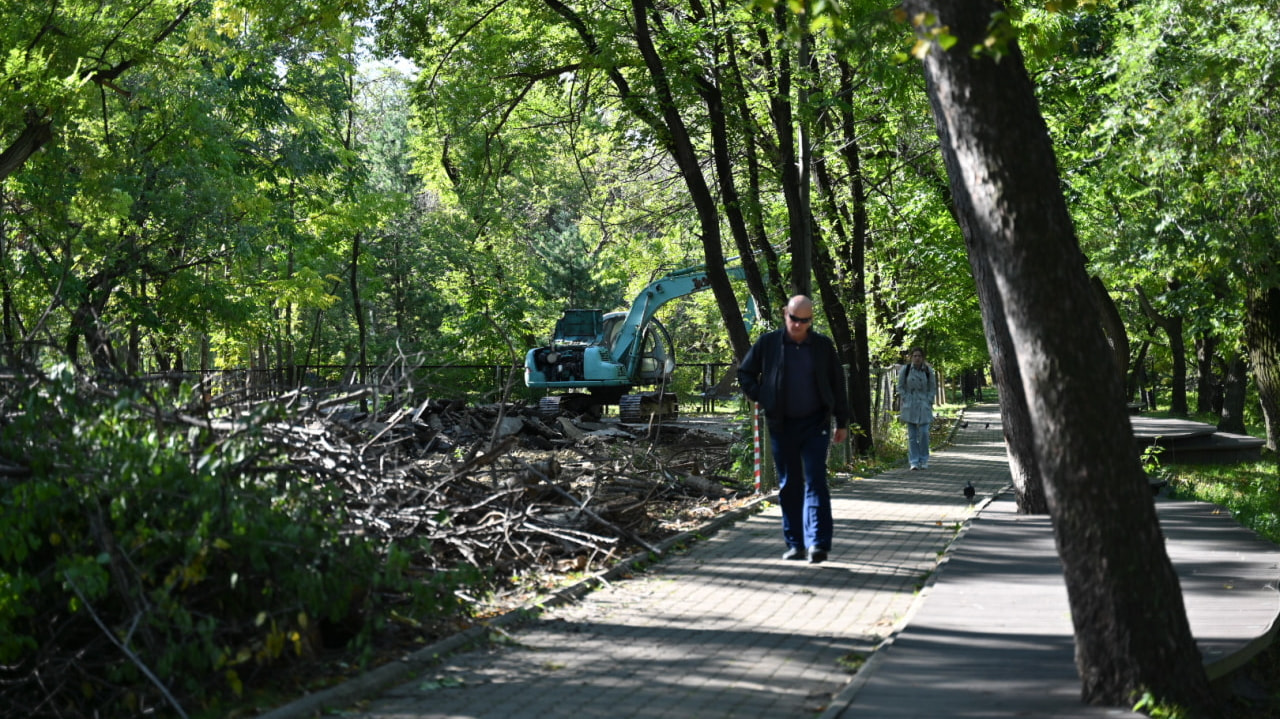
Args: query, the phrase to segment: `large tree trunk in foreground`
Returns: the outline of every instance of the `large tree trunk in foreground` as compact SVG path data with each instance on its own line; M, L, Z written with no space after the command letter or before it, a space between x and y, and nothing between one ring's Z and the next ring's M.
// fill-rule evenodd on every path
M957 212L968 219L963 225L969 250L990 268L992 277L976 279L993 283L1005 315L991 320L1007 327L1026 396L1038 466L1044 478L1071 607L1083 700L1091 703L1129 707L1143 693L1202 712L1212 712L1213 699L1200 656L1190 632L1178 580L1165 551L1152 499L1134 448L1119 375L1101 327L1083 261L1062 193L1051 143L1016 43L1010 42L999 61L987 53L972 54L970 49L983 46L989 23L1004 8L987 0L908 0L906 16L937 24L918 28L922 37L935 30L959 38L950 52L933 43L923 64Z

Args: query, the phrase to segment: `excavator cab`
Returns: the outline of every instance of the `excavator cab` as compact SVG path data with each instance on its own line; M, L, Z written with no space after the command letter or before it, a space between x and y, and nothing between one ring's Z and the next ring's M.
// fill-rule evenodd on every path
M562 317L557 321L554 331L553 342L561 342L577 344L591 344L599 342L604 330L604 313L597 309L570 309L565 311Z

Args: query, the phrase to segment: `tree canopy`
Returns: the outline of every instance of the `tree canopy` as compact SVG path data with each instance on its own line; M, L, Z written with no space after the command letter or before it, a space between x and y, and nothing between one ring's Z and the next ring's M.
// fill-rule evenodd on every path
M1280 243L1276 241L1277 168L1277 2L983 5L983 37L970 48L938 13L965 3L905 9L889 2L504 0L490 3L313 2L160 0L119 4L0 1L0 346L7 368L41 375L62 368L117 377L161 376L218 391L365 381L394 367L463 396L535 399L512 379L525 351L542 343L565 308L623 309L645 285L672 269L707 264L711 290L662 308L682 363L719 366L743 354L753 334L774 326L789 294L809 293L847 368L859 453L873 453L871 400L878 372L918 345L951 383L972 370L998 374L1006 395L1041 378L1017 376L1017 345L1030 337L991 318L1053 306L1002 307L992 261L974 261L973 207L965 206L926 84L930 51L1023 62L1034 108L1054 156L1045 160L1072 224L1071 237L1094 302L1071 306L1104 328L1127 401L1162 394L1175 412L1189 412L1188 393L1226 421L1264 425L1273 451L1280 431ZM1051 290L1080 287L1028 258L1019 268ZM1051 466L1025 451L1018 480L1036 485ZM0 571L0 629L6 620L3 591L28 580ZM1021 403L1023 433L1012 444L1030 448L1031 404ZM733 283L722 270L726 259L742 263L748 279Z

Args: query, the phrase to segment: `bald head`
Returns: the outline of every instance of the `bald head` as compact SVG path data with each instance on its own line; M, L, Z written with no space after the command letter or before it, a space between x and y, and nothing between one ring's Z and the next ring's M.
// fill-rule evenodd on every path
M813 303L810 298L802 294L798 294L791 297L786 307L787 313L802 312L811 312L813 308Z
M785 324L787 332L792 341L801 342L806 338L812 326L813 310L813 301L805 295L795 295L788 302L785 309Z

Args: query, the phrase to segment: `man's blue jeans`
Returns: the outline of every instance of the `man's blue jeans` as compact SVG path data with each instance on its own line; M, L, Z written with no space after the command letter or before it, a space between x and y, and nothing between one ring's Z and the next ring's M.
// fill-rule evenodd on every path
M907 423L908 439L908 456L910 467L923 467L927 465L930 445L930 429L931 423Z
M833 517L826 471L826 463L830 440L830 431L828 427L799 422L810 426L790 426L771 432L770 439L779 481L779 502L782 512L782 524L784 539L789 547L803 551L809 547L830 552L833 530Z

